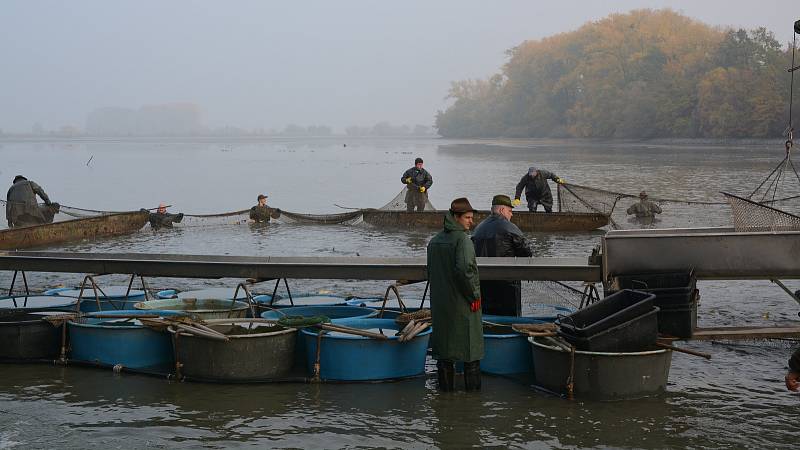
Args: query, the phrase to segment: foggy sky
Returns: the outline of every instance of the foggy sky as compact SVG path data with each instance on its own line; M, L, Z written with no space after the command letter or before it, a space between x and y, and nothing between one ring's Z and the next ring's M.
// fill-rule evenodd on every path
M213 127L230 125L248 128L282 128L288 123L329 125L338 131L349 124L372 125L383 119L396 124L432 124L436 111L448 105L444 99L451 81L469 78L484 78L498 71L505 60L505 51L527 39L536 39L573 29L590 20L633 9L668 7L712 25L751 28L767 26L783 44L792 38L792 22L800 17L797 0L756 1L658 1L654 0L582 1L389 0L285 1L62 1L6 0L0 3L0 129L6 132L28 132L37 120L50 130L69 124L84 129L87 112L105 106L139 107L143 105L176 102L194 102L204 109L206 123Z

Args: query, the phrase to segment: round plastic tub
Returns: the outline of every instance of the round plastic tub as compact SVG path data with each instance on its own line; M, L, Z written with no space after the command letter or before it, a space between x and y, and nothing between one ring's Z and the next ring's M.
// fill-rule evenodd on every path
M109 366L121 365L123 367L157 373L171 373L174 358L171 339L168 333L153 330L132 317L147 315L158 315L164 317L172 317L186 315L178 311L160 311L123 310L89 313L85 317L68 322L71 349L70 358L77 361ZM120 318L109 318L105 316L120 316ZM100 314L104 318L96 318Z
M368 319L343 319L336 324L368 330L382 329L389 339L375 339L346 334L325 332L321 337L322 345L320 355L320 378L324 380L351 381L386 380L405 378L423 374L425 369L425 361L431 329L427 329L410 341L401 342L394 335L400 328L392 319ZM309 372L313 374L317 351L318 329L304 329L301 331L306 347L306 361Z

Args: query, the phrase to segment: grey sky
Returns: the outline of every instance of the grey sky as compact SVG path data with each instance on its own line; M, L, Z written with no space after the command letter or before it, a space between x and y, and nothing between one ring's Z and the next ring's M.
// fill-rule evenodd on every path
M5 0L0 5L0 130L28 132L37 120L50 130L69 123L83 129L87 111L104 106L138 107L149 103L194 102L203 108L208 125L279 128L289 123L330 125L339 130L350 124L371 125L382 119L397 124L432 124L436 110L443 108L450 81L467 78L483 78L497 71L505 59L504 51L524 41L571 30L586 22L631 9L668 7L713 25L752 28L762 25L775 32L779 40L787 43L792 37L791 23L800 16L797 0L763 1L634 1L484 1L464 0L418 1L346 0L326 1L65 1Z

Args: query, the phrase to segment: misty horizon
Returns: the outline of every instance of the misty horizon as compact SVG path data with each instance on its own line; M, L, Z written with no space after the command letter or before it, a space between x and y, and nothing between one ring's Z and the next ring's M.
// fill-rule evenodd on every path
M117 4L95 1L74 3L9 1L0 6L1 47L5 63L0 75L0 130L6 134L66 130L84 133L91 112L105 108L138 109L175 104L194 105L200 125L210 130L229 129L279 131L292 125L330 128L332 133L343 134L347 127L373 127L378 124L432 127L436 112L448 106L447 94L451 81L485 78L497 72L507 60L506 51L524 42L575 29L586 22L640 8L670 8L713 26L751 29L764 26L783 44L792 38L792 2L777 1L755 4L740 2L639 1L629 0L599 4L570 1L549 4L515 1L492 5L476 2L417 2L390 4L359 1L332 3L314 1L281 5L247 1L230 4L211 2L134 2Z

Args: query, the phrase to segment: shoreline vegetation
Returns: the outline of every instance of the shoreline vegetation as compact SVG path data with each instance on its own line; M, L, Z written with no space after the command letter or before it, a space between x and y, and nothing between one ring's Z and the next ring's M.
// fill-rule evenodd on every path
M788 119L790 45L782 46L765 27L749 31L715 28L670 10L643 9L610 16L584 25L576 30L521 44L507 52L508 60L499 73L486 79L454 81L447 97L454 101L446 110L437 112L436 125L441 136L451 138L481 137L630 138L638 139L659 138L777 138L785 135ZM800 108L795 104L794 114L800 118Z
M45 142L57 143L62 142L67 143L160 142L171 143L175 142L222 143L278 142L305 141L329 141L340 144L387 140L438 140L444 145L472 144L505 147L553 146L561 144L573 146L581 144L606 145L635 145L672 146L677 145L700 146L759 146L784 151L784 139L771 137L757 138L683 138L679 137L669 138L660 137L648 138L576 138L572 137L560 138L547 137L537 138L487 137L449 138L438 136L351 136L344 134L336 134L317 136L245 135L241 136L213 135L192 135L178 136L174 135L156 136L97 136L81 135L77 136L9 134L0 136L0 144L6 143Z

